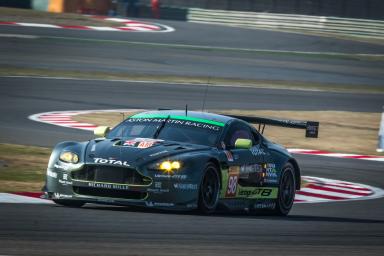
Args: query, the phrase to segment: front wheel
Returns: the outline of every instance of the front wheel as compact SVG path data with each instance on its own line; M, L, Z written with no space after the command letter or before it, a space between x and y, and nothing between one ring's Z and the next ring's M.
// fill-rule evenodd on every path
M59 205L70 207L76 207L74 208L82 207L85 203L81 201L71 200L65 200L57 199L53 199L53 203L54 202Z
M207 214L212 213L216 210L219 200L220 183L219 178L217 167L211 163L208 163L204 171L204 175L202 181L200 185L199 194L199 209L202 213Z
M279 187L279 191L278 198L276 202L276 206L274 210L274 214L282 216L286 216L292 208L295 196L296 188L294 173L294 167L289 163L287 163L284 167L281 176Z

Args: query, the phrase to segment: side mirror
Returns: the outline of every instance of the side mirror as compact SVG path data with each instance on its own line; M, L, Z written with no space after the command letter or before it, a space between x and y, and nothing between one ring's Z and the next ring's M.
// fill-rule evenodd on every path
M238 149L250 149L252 146L252 140L246 139L237 139L235 142L235 148Z
M110 131L110 127L108 126L100 126L95 129L94 130L94 135L97 137L106 137L106 136Z

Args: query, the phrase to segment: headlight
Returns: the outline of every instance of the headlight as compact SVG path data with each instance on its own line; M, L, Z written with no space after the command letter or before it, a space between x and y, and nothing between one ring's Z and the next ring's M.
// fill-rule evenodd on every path
M161 162L156 166L158 166L157 169L166 172L171 173L180 169L181 167L181 162L179 161L167 161L169 160Z
M75 164L79 162L79 158L77 154L76 154L68 151L66 152L62 152L60 155L59 159L62 161L67 163L71 163Z

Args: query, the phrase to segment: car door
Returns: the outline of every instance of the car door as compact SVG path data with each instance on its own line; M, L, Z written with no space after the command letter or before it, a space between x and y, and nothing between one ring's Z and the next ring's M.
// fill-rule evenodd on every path
M263 151L260 145L260 140L249 126L247 123L236 121L232 123L223 139L222 144L225 149L224 151L228 159L228 170L226 174L227 178L226 182L224 182L223 187L225 193L224 198L238 197L238 187L256 187L260 185L262 177L263 166L264 158ZM235 143L237 139L248 139L252 141L252 147L248 149L236 148Z

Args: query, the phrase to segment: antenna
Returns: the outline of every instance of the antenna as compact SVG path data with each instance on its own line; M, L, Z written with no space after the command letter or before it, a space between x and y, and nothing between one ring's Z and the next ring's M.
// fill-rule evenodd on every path
M124 126L123 124L121 131L121 139L123 139L124 131ZM125 113L124 112L120 112L120 113L122 116L122 122L124 122L125 118Z
M206 99L207 94L209 85L210 85L211 77L210 78L209 76L208 81L206 85L204 96L203 101L202 112L204 112Z
M189 115L188 114L188 104L186 104L185 111L185 116Z
M123 143L124 127L124 123L122 126L121 132L121 136L119 148L120 158L119 160L123 161L122 160L122 149L124 142ZM123 112L119 113L121 114L123 119L122 122L124 122L125 118L125 113Z

